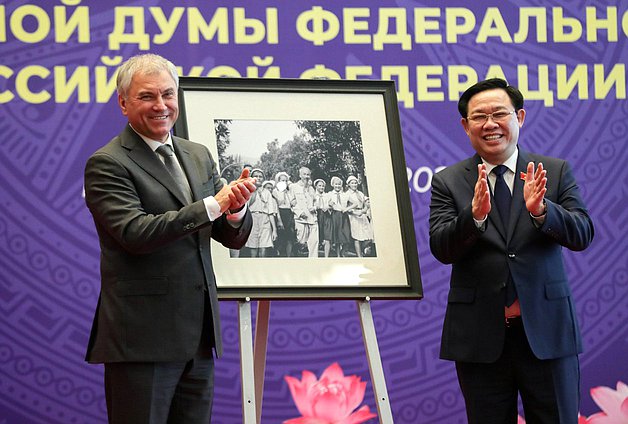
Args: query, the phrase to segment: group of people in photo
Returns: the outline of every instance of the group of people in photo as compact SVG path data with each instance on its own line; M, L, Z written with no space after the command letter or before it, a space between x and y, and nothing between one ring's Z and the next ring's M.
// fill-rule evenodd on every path
M269 178L262 169L256 168L251 169L251 177L255 178L257 189L249 201L249 206L253 219L251 234L243 250L230 252L232 257L352 257L376 256L370 202L369 198L359 188L360 182L356 176L350 175L344 180L338 176L331 177L329 183L322 178L318 178L313 181L311 170L306 166L299 168L297 180L293 182L287 172L282 171Z

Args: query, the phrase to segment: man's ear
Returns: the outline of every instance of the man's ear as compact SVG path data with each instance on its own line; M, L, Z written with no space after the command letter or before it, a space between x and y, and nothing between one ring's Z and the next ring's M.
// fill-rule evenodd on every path
M469 135L469 124L467 119L463 118L461 118L461 123L466 134Z
M127 116L127 112L126 99L119 94L118 97L118 103L123 114L123 115Z
M520 129L523 125L525 119L526 113L527 112L523 109L519 109L516 114Z

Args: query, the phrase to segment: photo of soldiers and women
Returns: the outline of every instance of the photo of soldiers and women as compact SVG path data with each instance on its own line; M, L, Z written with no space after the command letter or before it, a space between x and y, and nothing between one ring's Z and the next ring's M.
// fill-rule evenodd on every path
M268 258L277 257L324 257L338 258L377 257L360 126L359 121L267 120L242 120L220 119L214 121L221 179L225 182L234 180L245 166L256 179L257 189L248 203L253 219L252 231L244 249L230 251L230 257Z

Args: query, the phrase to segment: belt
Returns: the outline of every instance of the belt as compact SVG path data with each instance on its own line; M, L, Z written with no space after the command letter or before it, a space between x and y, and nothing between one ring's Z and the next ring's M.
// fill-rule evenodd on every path
M511 317L506 317L505 320L505 326L506 328L510 328L523 325L522 324L522 320L521 316L515 316Z

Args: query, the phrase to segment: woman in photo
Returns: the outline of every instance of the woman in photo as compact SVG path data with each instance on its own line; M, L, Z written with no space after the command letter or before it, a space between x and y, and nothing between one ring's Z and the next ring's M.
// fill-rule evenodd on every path
M355 250L358 257L362 257L367 243L373 239L373 231L372 226L367 214L369 211L369 203L366 196L362 192L358 190L358 179L354 176L349 176L346 181L348 186L347 195L347 212L349 216L351 235L354 241Z
M329 242L329 248L335 245L336 255L338 257L344 256L344 246L352 241L349 219L346 213L347 203L347 196L343 189L343 182L339 177L335 176L329 181L333 189L326 194L328 199L327 202L330 213L331 235Z
M319 239L323 244L324 256L328 258L331 249L332 229L331 216L328 201L329 199L325 192L326 182L322 179L318 179L314 181L315 195L315 205L317 213L317 219L319 231Z
M278 226L277 239L275 245L279 257L292 257L293 248L296 238L294 219L292 208L294 206L295 200L290 191L290 177L286 172L280 171L275 176L275 186L272 192L273 197L277 203L278 209Z
M275 218L277 211L276 203L271 193L274 182L270 181L264 181L264 173L259 169L255 169L251 171L251 176L255 178L257 189L251 197L249 203L249 208L252 214L253 222L251 233L245 245L249 249L251 257L265 257L267 254L267 249L273 247L273 242L277 236L277 231L275 225Z

